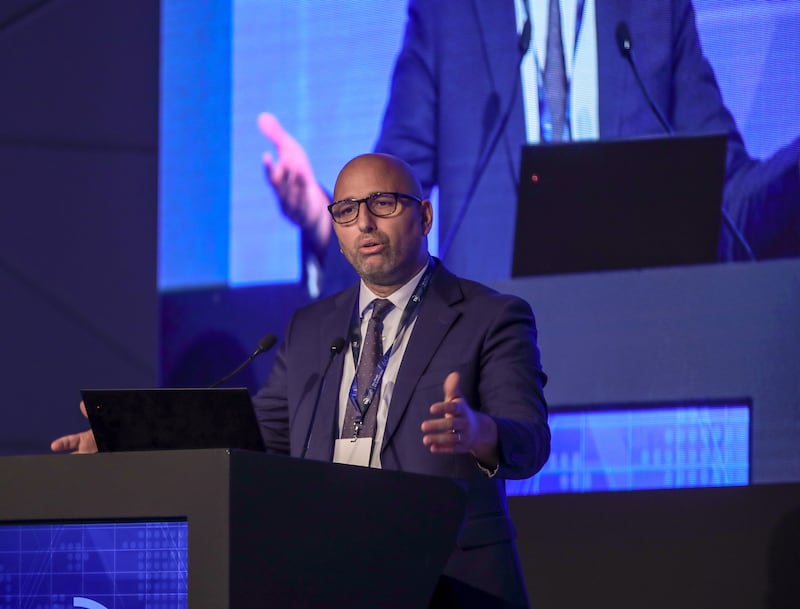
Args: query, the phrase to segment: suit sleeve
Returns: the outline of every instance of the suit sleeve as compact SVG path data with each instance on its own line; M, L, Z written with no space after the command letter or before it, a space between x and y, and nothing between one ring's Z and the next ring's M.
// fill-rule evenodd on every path
M290 451L289 430L287 362L288 358L288 337L281 345L275 359L273 367L266 383L253 398L253 406L260 428L267 453L288 455Z
M436 11L436 3L411 0L408 9L408 17L403 44L396 61L392 77L390 95L384 116L380 135L375 147L376 152L392 154L401 158L412 166L427 196L438 180L436 171L437 147L437 122L436 115L438 106L436 48L441 16Z
M491 322L485 335L481 356L478 387L480 410L494 419L498 429L498 443L499 465L496 475L502 478L517 479L530 477L540 470L550 454L550 431L547 421L547 407L543 393L546 376L542 370L537 342L537 334L534 316L528 304L520 299L512 297L500 297L505 302Z
M766 160L757 160L750 157L732 116L725 106L713 70L703 54L696 26L694 11L690 0L679 0L673 3L675 31L673 35L674 55L671 119L676 132L694 133L703 132L722 132L728 134L725 180L723 194L723 207L750 245L757 259L800 255L800 136ZM727 227L723 225L721 230L719 255L722 260L747 259L746 254Z

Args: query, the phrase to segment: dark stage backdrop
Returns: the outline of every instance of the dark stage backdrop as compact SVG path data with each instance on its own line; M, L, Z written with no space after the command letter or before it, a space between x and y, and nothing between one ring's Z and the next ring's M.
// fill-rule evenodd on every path
M86 426L78 410L79 388L91 386L153 385L156 381L157 322L156 249L158 138L159 8L158 0L50 0L1 0L0 7L0 286L2 306L2 337L0 351L4 395L0 409L0 454L44 452L54 436Z

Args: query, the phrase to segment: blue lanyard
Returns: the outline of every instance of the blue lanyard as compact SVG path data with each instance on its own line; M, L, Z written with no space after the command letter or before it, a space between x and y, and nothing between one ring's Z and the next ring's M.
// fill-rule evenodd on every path
M354 375L349 392L349 401L357 411L356 420L357 425L362 424L380 385L391 355L400 343L406 330L418 313L418 308L427 289L436 266L436 260L431 258L428 267L419 282L403 311L395 338L391 346L382 356L378 363L362 400L358 402L357 374ZM361 342L360 321L358 313L355 309L350 334L354 365L357 367Z
M545 95L543 81L543 69L540 65L535 50L533 50L537 82L540 129L541 139L545 142L553 140L553 129L551 112ZM566 141L571 140L571 78L567 78L564 129L563 139ZM573 72L584 14L585 0L578 0L572 61Z

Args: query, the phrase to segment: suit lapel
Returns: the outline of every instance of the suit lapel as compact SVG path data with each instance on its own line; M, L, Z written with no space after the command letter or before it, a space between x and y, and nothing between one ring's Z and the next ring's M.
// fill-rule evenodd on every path
M520 73L518 68L520 56L513 2L499 2L495 0L472 0L472 6L480 36L480 42L483 47L483 56L487 58L489 75L493 91L480 94L490 95L497 96L498 101L495 121L491 125L495 129L509 105L509 96L516 86L516 93L509 119L509 123L504 130L503 136L496 151L503 149L508 163L509 169L515 181L518 179L522 144L524 143L525 125L521 85L515 85L515 80L520 80ZM523 134L521 141L518 134ZM488 144L484 140L483 147Z
M447 333L460 314L450 306L464 298L456 277L440 266L436 271L429 288L420 307L419 314L412 332L399 369L389 409L382 447L382 452L390 445L393 437L408 407L419 378L427 367Z
M339 390L342 381L344 360L348 355L350 344L346 342L343 350L332 363L325 382L313 426L307 457L318 460L331 461L333 457L333 447L338 428L338 412ZM322 373L328 364L331 356L330 346L333 339L339 336L349 339L347 335L358 293L358 284L336 297L332 308L321 317L318 329L318 340L320 357L316 367ZM314 394L320 390L316 388Z

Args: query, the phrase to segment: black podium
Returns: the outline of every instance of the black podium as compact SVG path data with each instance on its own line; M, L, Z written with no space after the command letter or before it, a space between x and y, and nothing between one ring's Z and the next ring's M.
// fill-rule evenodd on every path
M453 480L266 455L247 451L197 450L62 456L7 457L0 460L0 523L116 521L178 518L188 521L188 607L247 608L369 607L396 608L426 607L437 579L455 543L464 508L464 493Z

